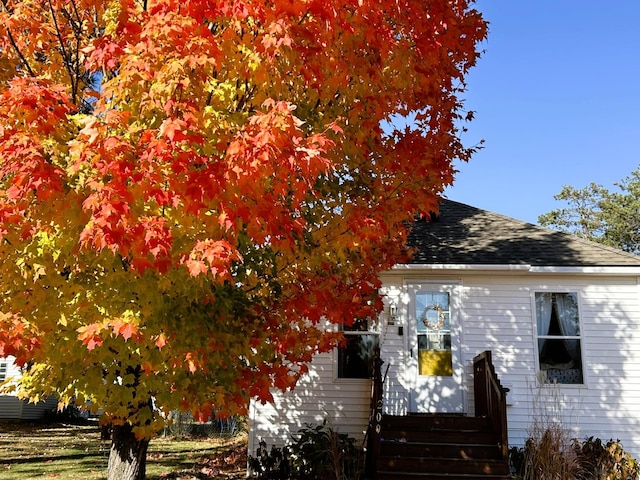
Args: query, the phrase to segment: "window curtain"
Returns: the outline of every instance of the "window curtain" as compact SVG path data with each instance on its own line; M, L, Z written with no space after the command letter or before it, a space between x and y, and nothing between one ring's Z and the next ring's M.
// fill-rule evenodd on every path
M556 305L556 309L558 317L560 330L563 336L579 336L579 324L577 304L574 294L555 294ZM565 346L571 358L576 362L580 362L580 345L578 339L564 339Z
M536 295L536 308L537 330L538 337L548 335L552 312L552 294L548 293L540 293Z

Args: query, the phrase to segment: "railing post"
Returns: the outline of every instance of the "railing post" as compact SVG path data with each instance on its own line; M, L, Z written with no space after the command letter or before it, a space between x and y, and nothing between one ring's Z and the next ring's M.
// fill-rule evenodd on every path
M474 401L476 416L481 416L489 418L490 423L494 432L498 434L501 448L501 453L504 460L508 459L508 437L506 403L506 395L508 390L501 385L494 368L490 351L485 351L474 357Z
M376 347L373 360L373 372L371 396L370 407L370 415L368 428L367 447L367 451L365 465L365 473L368 479L375 479L376 475L376 464L380 449L380 436L383 405L383 388L382 367L383 361L381 360L379 347Z
M487 371L487 360L490 361L491 352L485 351L474 358L474 395L475 415L478 417L484 417L489 416L489 385Z

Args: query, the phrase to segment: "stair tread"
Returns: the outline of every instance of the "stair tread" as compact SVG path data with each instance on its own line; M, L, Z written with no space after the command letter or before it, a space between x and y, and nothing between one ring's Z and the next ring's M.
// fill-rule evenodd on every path
M469 442L471 443L432 441L418 441L408 440L404 441L393 438L388 439L382 438L379 440L383 443L396 444L419 445L432 445L455 446L495 446L499 444L496 442Z
M400 478L413 478L417 479L419 478L432 479L441 478L450 480L459 479L505 480L509 480L511 476L504 474L462 474L432 473L408 472L396 472L379 470L377 473L376 478L380 480Z
M508 478L510 475L502 474L487 474L465 473L444 473L422 472L400 472L389 470L380 469L376 472L381 475L391 475L414 476L447 477L480 477L489 479L494 478Z
M437 460L441 461L442 459L439 457L433 456L411 455L379 455L380 458L386 457L395 458L399 457L408 458L419 458L427 460ZM507 461L503 459L487 458L481 457L483 458L467 458L461 459L453 458L450 460L478 461L497 462Z
M410 414L405 416L384 415L381 422L380 448L376 463L377 478L381 480L421 479L430 480L509 480L509 463L502 456L499 437L494 431L488 417L471 417L459 414Z

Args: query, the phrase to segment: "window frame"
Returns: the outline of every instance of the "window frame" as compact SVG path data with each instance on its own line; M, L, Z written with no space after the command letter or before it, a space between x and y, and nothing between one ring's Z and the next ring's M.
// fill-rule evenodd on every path
M532 309L533 331L533 350L535 358L536 382L541 386L550 386L566 388L586 388L588 383L587 374L585 366L585 335L583 325L583 314L582 295L580 289L576 288L550 288L548 289L536 289L532 291ZM540 339L569 340L578 340L580 348L580 370L582 377L582 383L563 383L546 380L546 372L543 379L543 373L547 371L541 368L539 343ZM537 298L538 294L571 294L575 295L575 301L577 309L577 318L579 333L578 335L539 335L538 330L538 321Z
M367 321L367 330L345 330L344 324L340 324L338 327L338 331L342 332L345 338L359 336L374 336L376 339L377 346L380 347L380 341L379 320L372 318L365 319L355 319L354 324L359 321ZM356 378L340 376L340 355L341 347L336 347L334 350L333 360L334 382L342 383L343 382L371 382L371 378Z

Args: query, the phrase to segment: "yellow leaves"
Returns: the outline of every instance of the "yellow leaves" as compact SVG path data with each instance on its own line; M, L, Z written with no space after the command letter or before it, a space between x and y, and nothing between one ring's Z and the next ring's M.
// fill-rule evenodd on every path
M392 0L350 2L348 6L327 0L255 2L153 1L143 10L141 1L75 0L81 22L80 38L64 36L85 63L79 73L101 72L100 94L83 104L85 116L74 115L73 91L85 92L84 84L66 69L52 19L38 0L14 1L16 15L1 12L26 54L26 65L2 36L0 46L0 236L0 311L16 312L0 321L0 351L18 353L21 361L50 367L25 375L21 389L33 392L56 392L63 399L89 399L116 423L137 425L136 435L152 437L163 419L147 407L152 395L160 409L189 408L207 416L212 400L215 414L242 411L250 393L269 401L271 388L291 389L314 352L330 349L337 340L314 326L322 319L335 323L374 309L365 303L380 272L400 260L408 221L416 210L435 205L438 192L452 177L451 159L469 157L456 136L457 85L476 58L475 45L484 35L484 24L464 2L408 0L400 10ZM385 134L380 122L415 110L419 112L413 131ZM61 15L70 2L51 0L58 19L65 19L64 34L68 36L71 16ZM28 66L47 80L22 78Z
M199 367L199 363L200 363L194 356L191 352L188 352L185 358L185 365L188 372L192 374L196 373Z
M16 263L21 272L23 279L27 280L31 280L35 283L42 277L46 276L46 269L45 265L34 262L30 262L25 258L19 258Z

